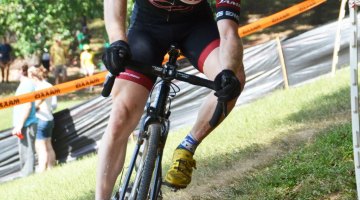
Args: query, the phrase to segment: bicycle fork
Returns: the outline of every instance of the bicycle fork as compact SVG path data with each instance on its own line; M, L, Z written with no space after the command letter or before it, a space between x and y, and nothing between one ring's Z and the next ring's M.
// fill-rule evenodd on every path
M169 109L166 109L167 102L167 98L169 97L170 86L171 82L163 81L158 89L157 95L155 99L154 106L152 106L148 102L146 109L146 114L141 121L140 128L139 137L136 144L124 181L122 184L119 194L114 197L122 200L126 198L127 192L127 188L129 187L131 176L133 172L136 167L136 162L140 155L139 154L143 145L145 145L143 151L146 151L147 145L145 142L148 137L149 137L146 132L148 125L154 123L159 123L163 126L160 138L160 144L157 152L157 156L155 164L154 173L153 179L151 185L151 189L150 199L157 199L161 187L162 181L162 165L161 163L163 155L163 150L167 137L169 130L170 124L169 120L170 113ZM135 176L135 181L132 189L130 195L130 199L136 198L136 189L139 183L139 178ZM138 166L138 170L142 169L144 163L142 161L140 166ZM142 173L136 173L138 175ZM143 156L140 158L143 159Z

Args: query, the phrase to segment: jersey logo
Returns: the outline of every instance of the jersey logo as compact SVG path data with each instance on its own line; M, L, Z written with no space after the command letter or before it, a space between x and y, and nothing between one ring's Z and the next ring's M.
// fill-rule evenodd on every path
M199 3L203 0L179 0L182 2L186 4L194 5Z
M215 6L219 7L226 6L224 7L230 6L228 7L233 7L237 9L240 9L241 5L241 0L217 0L217 5Z
M193 9L193 5L197 4L203 0L179 0L181 1L173 0L149 0L150 3L154 6L158 8L163 9L169 11L189 11ZM181 4L181 2L185 3L186 4Z

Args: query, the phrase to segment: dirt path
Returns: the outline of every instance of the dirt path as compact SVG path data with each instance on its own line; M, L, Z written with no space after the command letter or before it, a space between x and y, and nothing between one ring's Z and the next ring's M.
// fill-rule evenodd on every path
M208 177L196 177L188 188L184 190L178 191L175 193L165 189L165 195L164 199L179 200L184 200L205 199L222 199L221 193L218 193L219 189L225 188L235 180L243 179L245 176L253 171L268 165L275 159L284 155L290 151L313 140L313 138L323 130L328 128L333 125L340 124L350 121L349 113L340 113L330 120L326 120L312 124L303 129L279 138L274 141L269 145L263 146L250 155L249 155L244 159L240 159L236 162L228 169L214 172L212 172L212 176Z

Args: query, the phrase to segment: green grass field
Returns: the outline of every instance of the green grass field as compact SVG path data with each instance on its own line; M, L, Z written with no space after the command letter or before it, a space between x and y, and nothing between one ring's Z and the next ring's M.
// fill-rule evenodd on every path
M355 199L356 192L352 152L350 108L349 68L338 71L335 77L325 76L305 85L287 90L277 91L253 103L238 107L229 115L228 119L203 141L196 152L197 168L194 172L193 181L187 189L174 193L165 189L165 199L295 199ZM13 200L22 199L83 200L94 199L95 177L97 155L89 155L77 161L59 166L50 171L5 183L0 185L0 199L9 199ZM163 161L165 171L169 167L172 151L187 133L191 127L186 127L170 134L166 146ZM131 142L127 153L131 153Z
M223 199L320 199L356 199L355 192L356 185L354 175L354 169L352 149L351 124L346 122L346 124L333 126L329 129L320 133L313 143L307 144L288 154L284 157L277 160L272 164L245 177L240 179L235 179L231 185L219 188L211 195L204 199L217 199L216 197Z

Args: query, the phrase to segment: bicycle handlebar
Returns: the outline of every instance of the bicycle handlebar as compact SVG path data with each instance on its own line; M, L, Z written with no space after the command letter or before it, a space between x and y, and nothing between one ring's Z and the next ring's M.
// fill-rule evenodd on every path
M189 83L193 85L197 85L199 86L206 87L213 90L215 89L214 82L197 76L188 74L175 70L174 70L171 75L173 79L175 79ZM126 68L135 71L147 74L153 74L160 77L163 77L167 75L164 70L165 68L157 66L151 66L143 64L138 62L132 61L128 61L126 64ZM110 94L116 77L110 73L109 72L104 83L102 93L101 93L103 97L108 97ZM138 68L134 66L143 66L142 68Z
M155 66L151 66L140 63L133 61L128 61L126 64L126 68L135 71L147 74L153 74L162 78L170 78L175 79L195 85L205 87L210 89L215 90L214 82L197 76L188 74L175 70L167 72L164 67ZM227 115L227 109L226 102L218 102L216 108L212 117L209 123L211 127L215 127L218 123L220 119L222 114ZM110 94L116 77L109 72L103 85L102 96L107 98ZM142 68L138 68L134 66L142 66Z

